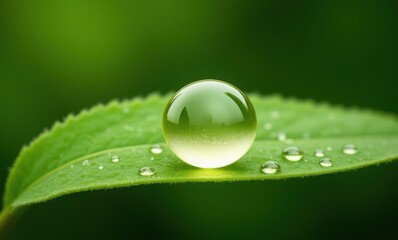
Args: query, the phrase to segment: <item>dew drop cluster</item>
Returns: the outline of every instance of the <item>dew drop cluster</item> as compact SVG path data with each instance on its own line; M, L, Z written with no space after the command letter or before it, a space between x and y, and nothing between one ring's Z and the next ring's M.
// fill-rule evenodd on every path
M304 153L299 147L295 146L289 146L282 151L282 158L290 162L297 162L301 161L304 157ZM331 146L326 146L326 151L322 149L315 149L313 153L316 158L320 158L319 165L322 167L328 168L333 166L333 162L330 157L327 157L328 153L326 152L331 152L333 150ZM274 174L279 173L282 169L278 162L273 160L271 161L267 161L261 165L261 171L266 174ZM353 155L358 152L358 148L353 144L345 144L342 149L342 153L346 155Z

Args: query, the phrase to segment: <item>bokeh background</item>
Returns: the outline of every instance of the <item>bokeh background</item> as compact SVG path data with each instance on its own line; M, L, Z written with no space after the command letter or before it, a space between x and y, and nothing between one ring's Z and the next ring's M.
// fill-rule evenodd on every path
M4 183L9 169L21 148L57 120L101 102L143 96L155 91L163 93L178 89L188 83L199 79L212 78L228 81L245 91L266 94L279 93L304 99L310 98L348 106L356 106L398 113L397 101L398 61L397 56L398 2L394 0L367 1L362 0L304 1L269 0L258 1L218 0L186 1L139 1L73 0L65 1L43 0L32 1L16 0L1 0L0 6L0 197L4 190ZM361 236L374 237L394 232L398 217L397 162L347 173L282 181L206 184L157 185L75 194L31 207L10 232L10 239L110 239L157 238L188 239L218 238L241 239L289 238L324 239L340 237L353 238Z

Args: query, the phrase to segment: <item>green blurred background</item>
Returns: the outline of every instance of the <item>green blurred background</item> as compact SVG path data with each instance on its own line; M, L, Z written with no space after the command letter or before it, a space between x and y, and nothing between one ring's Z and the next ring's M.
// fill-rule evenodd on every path
M208 0L196 1L105 1L3 0L0 4L0 197L4 190L4 183L9 169L21 148L55 121L101 102L143 96L155 91L163 93L178 89L192 81L208 78L225 80L248 92L275 93L343 105L377 109L397 113L396 94L398 76L397 63L398 2L394 0L366 1L362 0L308 1L265 0L261 1ZM373 237L393 233L397 222L398 208L397 176L398 162L353 172L310 178L281 181L208 184L156 185L76 194L31 207L15 226L10 235L10 239L94 239L159 238L188 239L216 238L243 239L288 238L327 239L336 237L355 238L360 236Z

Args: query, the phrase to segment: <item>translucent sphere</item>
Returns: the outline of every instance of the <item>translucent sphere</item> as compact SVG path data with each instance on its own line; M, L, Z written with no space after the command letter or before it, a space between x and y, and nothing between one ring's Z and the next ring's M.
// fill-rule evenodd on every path
M237 88L225 82L214 80L202 80L190 84L184 87L173 96L168 103L163 114L163 133L167 143L176 156L185 162L191 165L202 168L217 168L226 166L233 163L241 158L250 148L255 138L257 125L255 110L248 97Z

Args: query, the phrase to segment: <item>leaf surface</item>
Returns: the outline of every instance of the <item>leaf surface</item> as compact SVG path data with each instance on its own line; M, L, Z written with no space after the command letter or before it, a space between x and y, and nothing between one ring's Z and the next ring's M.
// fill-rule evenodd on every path
M248 153L241 159L232 165L219 169L199 169L188 165L175 157L164 142L161 126L161 120L163 109L169 98L153 95L148 98L122 102L112 102L106 106L101 105L75 116L70 116L62 123L56 123L52 130L43 134L30 145L22 150L11 171L7 181L4 202L4 208L8 210L48 200L63 195L82 191L157 183L255 180L278 179L316 175L349 170L393 160L398 158L398 121L396 116L367 110L349 109L322 104L317 104L311 101L300 101L292 99L284 99L277 96L265 97L254 95L250 96L257 113L258 125L256 141ZM304 158L298 162L289 162L281 157L282 150L289 145L299 146L304 152ZM272 175L262 173L260 166L269 159L280 163L281 171ZM334 166L322 167L319 163L320 159L314 156L315 149L324 149L326 156L332 160ZM359 151L354 155L347 155L342 152L342 146L349 143L356 145ZM142 167L152 167L157 173L152 176L141 176L138 171ZM159 144L165 149L161 154L155 155L148 151L153 144ZM277 137L286 134L286 141L279 141ZM112 156L118 156L120 161L116 163L112 161Z

